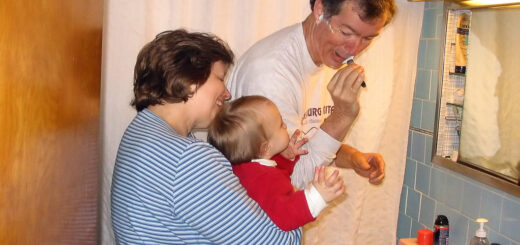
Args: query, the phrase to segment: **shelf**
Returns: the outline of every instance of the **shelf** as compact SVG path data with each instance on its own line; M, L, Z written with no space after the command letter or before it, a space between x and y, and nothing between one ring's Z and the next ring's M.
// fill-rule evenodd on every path
M461 107L462 109L463 106L464 105L452 102L446 102L447 105L456 106L457 107Z
M454 116L447 116L446 115L445 120L450 121L462 121L462 119L458 117Z
M451 75L464 77L467 75L465 73L461 73L449 72L449 75Z

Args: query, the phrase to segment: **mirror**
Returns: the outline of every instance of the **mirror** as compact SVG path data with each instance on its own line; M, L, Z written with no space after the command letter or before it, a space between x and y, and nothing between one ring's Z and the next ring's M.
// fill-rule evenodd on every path
M520 8L503 8L499 9L476 9L472 11L467 56L466 80L459 155L461 161L474 163L478 165L492 170L516 180L519 180L520 160L520 70L520 29L517 24L520 20Z
M520 5L513 6L468 8L452 3L445 3L446 28L444 33L443 66L440 76L437 104L437 112L434 142L434 155L432 161L520 197L520 47L520 30L517 26L520 20Z

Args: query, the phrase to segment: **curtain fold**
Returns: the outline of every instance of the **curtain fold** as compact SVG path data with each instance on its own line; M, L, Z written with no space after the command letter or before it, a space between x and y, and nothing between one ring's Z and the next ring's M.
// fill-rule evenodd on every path
M405 0L396 0L399 9L394 19L366 52L359 56L356 62L366 67L368 88L360 96L362 111L355 125L350 132L346 141L363 151L378 152L384 156L386 163L386 179L382 185L374 186L350 171L340 171L347 184L347 191L358 190L337 201L321 215L318 220L305 228L304 244L395 244L400 194L403 180L418 47L424 3L412 3ZM310 12L309 0L224 0L220 1L206 0L150 0L146 1L124 0L106 0L105 5L105 19L103 37L102 98L102 153L101 244L114 244L110 220L110 188L113 168L118 145L125 128L136 113L129 105L132 98L132 85L133 69L137 55L142 46L164 30L183 28L192 31L212 32L227 42L238 57L258 40L286 26L302 21Z

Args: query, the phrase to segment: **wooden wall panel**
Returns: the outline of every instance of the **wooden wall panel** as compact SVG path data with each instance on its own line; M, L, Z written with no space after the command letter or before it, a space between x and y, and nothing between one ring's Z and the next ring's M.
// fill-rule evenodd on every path
M99 122L103 0L2 0L0 4L0 232L0 244L96 244L98 240L98 186L100 157Z

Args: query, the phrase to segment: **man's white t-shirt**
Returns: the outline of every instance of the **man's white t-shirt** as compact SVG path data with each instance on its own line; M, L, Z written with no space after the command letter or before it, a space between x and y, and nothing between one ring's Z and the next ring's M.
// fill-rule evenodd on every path
M227 87L234 98L249 95L262 95L273 101L277 106L291 135L297 128L302 132L302 136L308 138L309 142L302 147L310 152L306 155L301 155L299 162L295 166L292 178L293 185L302 189L312 180L315 166L331 164L341 144L319 128L324 120L333 110L333 102L326 88L328 82L336 71L325 66L316 66L308 51L304 37L302 24L298 23L283 29L261 40L251 47L244 55L240 57L233 69L228 80Z

